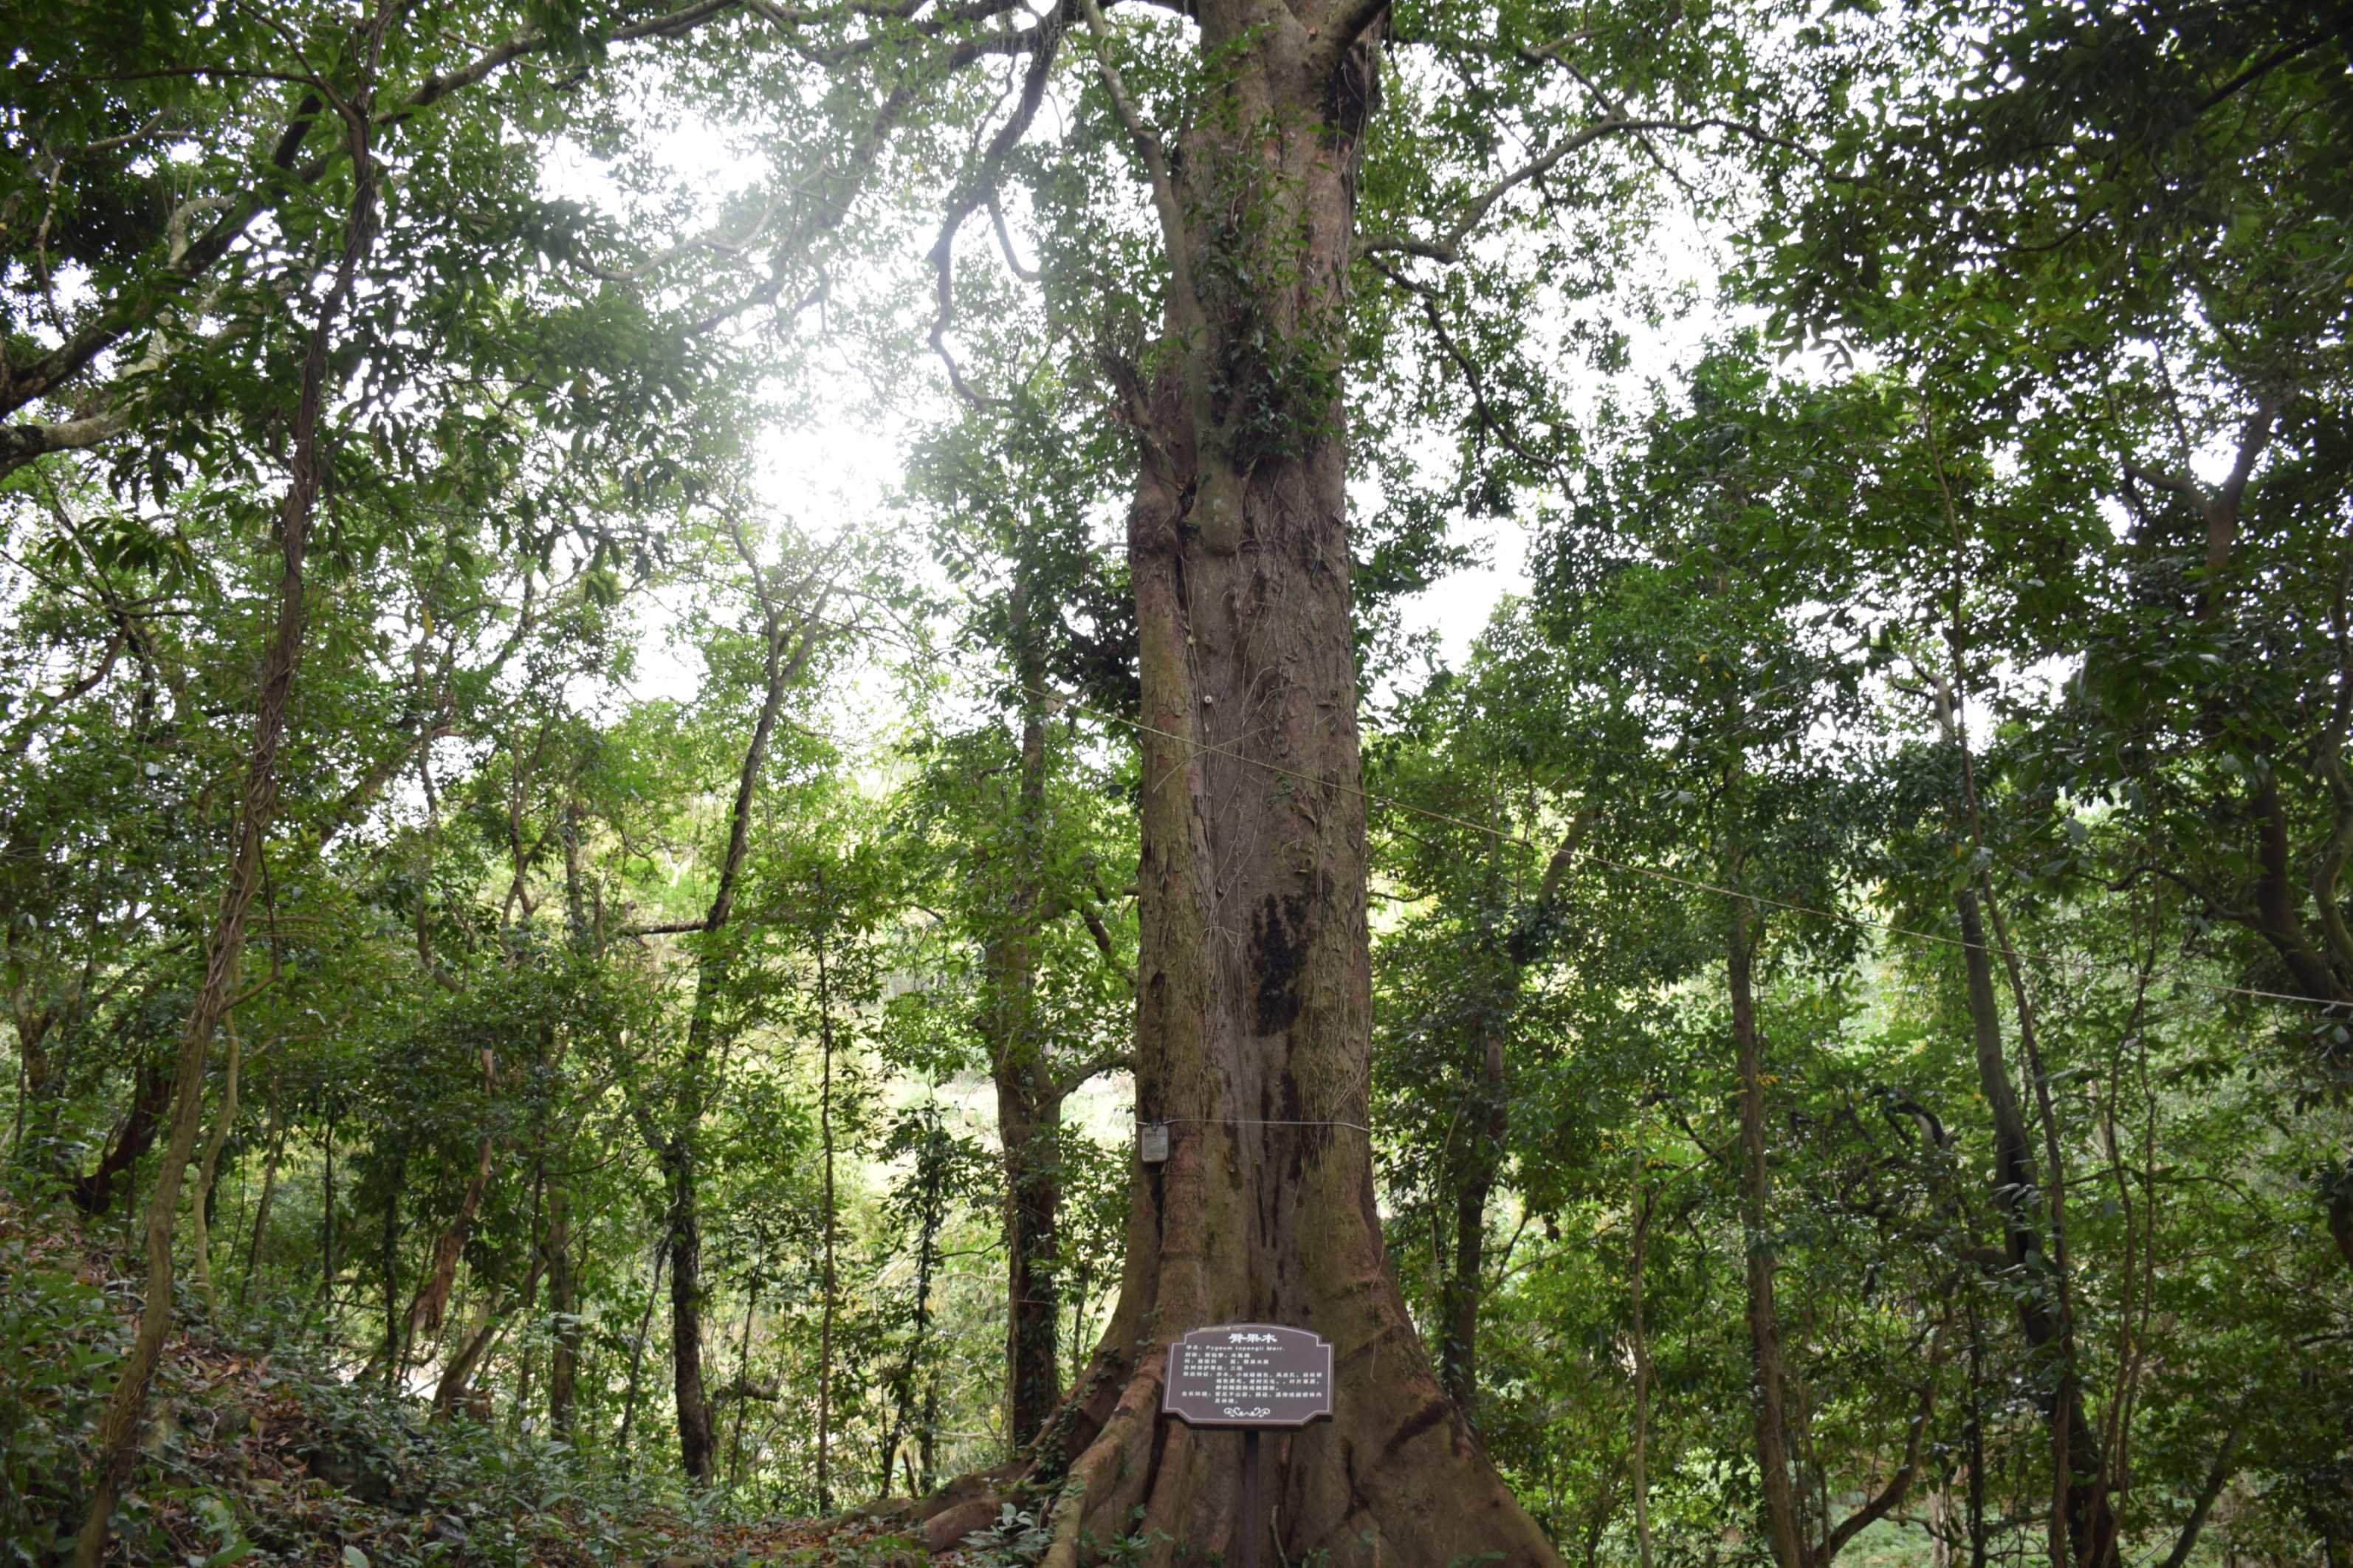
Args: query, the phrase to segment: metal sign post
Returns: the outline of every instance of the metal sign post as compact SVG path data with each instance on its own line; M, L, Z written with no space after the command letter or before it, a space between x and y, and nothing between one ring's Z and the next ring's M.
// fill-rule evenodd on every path
M1331 1415L1333 1408L1333 1357L1330 1344L1309 1331L1263 1323L1232 1323L1195 1331L1170 1344L1162 1410L1196 1427L1241 1429L1240 1531L1236 1559L1240 1568L1258 1568L1261 1544L1267 1529L1261 1475L1261 1433L1267 1428L1293 1429Z

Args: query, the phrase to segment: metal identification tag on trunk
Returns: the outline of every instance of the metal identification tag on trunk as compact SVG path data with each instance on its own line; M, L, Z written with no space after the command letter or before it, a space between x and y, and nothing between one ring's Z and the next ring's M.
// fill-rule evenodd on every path
M1261 1323L1232 1323L1195 1331L1170 1345L1162 1410L1197 1427L1298 1427L1333 1414L1333 1352L1329 1343L1307 1330Z

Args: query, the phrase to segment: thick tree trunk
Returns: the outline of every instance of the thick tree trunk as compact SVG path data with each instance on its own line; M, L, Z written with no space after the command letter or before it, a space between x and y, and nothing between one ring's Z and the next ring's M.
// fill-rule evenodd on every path
M1186 140L1182 181L1103 52L1103 78L1150 174L1170 268L1168 373L1151 387L1124 376L1143 465L1128 533L1140 646L1142 769L1136 1104L1139 1116L1172 1124L1168 1161L1134 1171L1121 1300L1091 1370L1039 1452L1074 1456L1054 1509L1050 1565L1077 1563L1082 1543L1142 1533L1155 1564L1187 1552L1236 1553L1247 1530L1286 1559L1428 1568L1487 1552L1503 1564L1557 1564L1558 1555L1496 1475L1434 1375L1384 1257L1366 1131L1371 999L1340 375L1359 143L1377 82L1373 46L1358 38L1377 10L1310 5L1269 8L1211 0L1196 10L1213 84ZM1270 1518L1238 1520L1237 1436L1164 1421L1158 1412L1166 1343L1190 1330L1240 1319L1299 1324L1334 1344L1335 1418L1265 1443ZM1082 5L1100 51L1110 31L1092 0Z

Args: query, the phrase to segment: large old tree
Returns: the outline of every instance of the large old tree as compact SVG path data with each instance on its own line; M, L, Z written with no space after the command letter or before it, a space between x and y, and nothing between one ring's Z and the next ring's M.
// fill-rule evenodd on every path
M1164 1346L1172 1336L1221 1321L1264 1320L1309 1326L1335 1342L1336 1419L1275 1445L1272 1527L1283 1552L1432 1563L1486 1551L1515 1563L1551 1562L1553 1551L1501 1483L1437 1382L1384 1260L1366 1132L1370 1016L1365 837L1352 635L1342 357L1361 151L1377 97L1377 4L1202 5L1197 44L1211 75L1188 122L1166 142L1122 79L1103 17L1090 0L1082 7L1104 86L1149 179L1166 270L1158 353L1123 389L1139 459L1128 541L1140 645L1143 774L1136 1076L1139 1115L1173 1124L1168 1162L1136 1173L1121 1301L1092 1370L1054 1436L1071 1456L1051 1561L1076 1561L1082 1537L1118 1535L1140 1505L1145 1534L1232 1552L1269 1521L1236 1519L1235 1439L1164 1426L1158 1415Z

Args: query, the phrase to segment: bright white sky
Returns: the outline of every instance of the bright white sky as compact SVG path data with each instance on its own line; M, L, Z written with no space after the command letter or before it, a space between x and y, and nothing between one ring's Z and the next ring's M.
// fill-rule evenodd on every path
M759 487L770 507L820 540L840 527L898 527L890 507L908 439L924 424L945 420L953 412L952 395L935 361L924 360L924 384L892 388L898 413L878 413L871 389L853 373L843 374L844 396L837 400L791 399L813 411L804 419L772 430L759 458ZM1502 598L1528 588L1529 530L1516 520L1456 523L1455 542L1474 548L1482 563L1450 575L1403 607L1407 631L1430 634L1446 664L1461 664ZM1708 299L1725 258L1722 239L1681 212L1662 223L1642 270L1654 286L1691 285L1694 298ZM753 171L729 150L723 132L689 121L676 124L661 150L663 161L704 198L708 212L751 180ZM1660 330L1641 320L1628 321L1631 364L1620 389L1670 378L1729 318L1704 308ZM678 606L656 605L647 610L647 636L628 697L688 699L702 673L692 652L667 642ZM617 195L602 164L581 152L559 147L543 176L545 194L610 207ZM882 716L892 711L889 680L878 671L850 697L842 718L851 731L889 726Z

